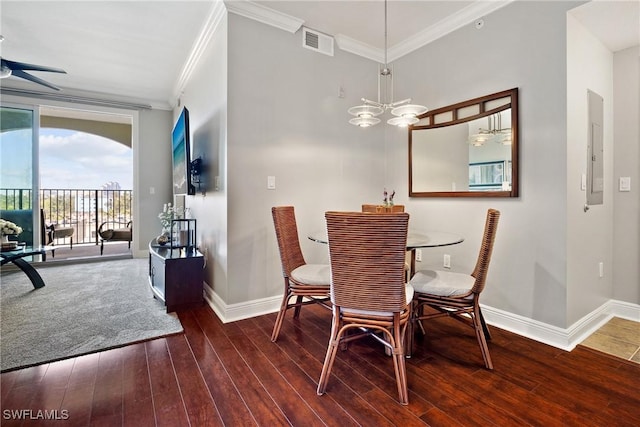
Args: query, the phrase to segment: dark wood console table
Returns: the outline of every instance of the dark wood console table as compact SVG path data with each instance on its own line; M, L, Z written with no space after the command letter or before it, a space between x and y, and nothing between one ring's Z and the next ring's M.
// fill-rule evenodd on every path
M154 296L164 302L168 312L200 306L204 303L203 291L204 269L204 256L195 249L173 248L167 245L163 246L157 244L154 238L149 245L149 283Z

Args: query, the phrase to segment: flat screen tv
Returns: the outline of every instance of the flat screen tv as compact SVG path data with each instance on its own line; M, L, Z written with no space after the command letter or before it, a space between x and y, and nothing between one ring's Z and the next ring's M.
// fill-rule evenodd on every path
M172 136L172 142L173 192L174 195L182 195L186 194L191 195L195 195L195 187L191 184L190 163L190 147L189 114L187 109L183 108L173 129Z

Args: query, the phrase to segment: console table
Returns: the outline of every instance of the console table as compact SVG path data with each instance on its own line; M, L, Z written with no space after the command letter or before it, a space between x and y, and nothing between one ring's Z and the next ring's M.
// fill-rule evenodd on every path
M149 244L149 283L154 296L165 303L167 312L196 307L204 303L203 291L204 269L204 256L195 249L174 248L158 245L154 238Z

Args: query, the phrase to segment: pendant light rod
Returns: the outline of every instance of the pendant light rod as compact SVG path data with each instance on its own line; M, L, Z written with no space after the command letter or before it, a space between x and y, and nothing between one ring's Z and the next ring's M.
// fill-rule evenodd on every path
M349 120L349 123L362 127L367 127L375 125L381 121L376 116L384 113L387 109L391 109L391 113L395 116L387 121L388 124L404 127L419 122L417 116L428 111L426 107L419 105L415 105L409 104L412 98L408 98L398 101L393 101L394 93L392 69L388 66L388 21L387 0L384 0L384 62L383 67L378 74L378 95L377 102L362 98L363 105L355 106L349 109L348 112L356 117ZM382 84L385 83L385 97L387 102L382 102Z
M384 5L384 69L386 70L388 69L387 65L388 65L387 57L388 45L388 33L387 12L387 0L385 0Z

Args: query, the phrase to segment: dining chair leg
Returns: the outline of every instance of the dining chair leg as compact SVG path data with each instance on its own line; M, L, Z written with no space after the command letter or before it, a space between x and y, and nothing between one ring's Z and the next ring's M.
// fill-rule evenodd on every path
M293 318L298 320L301 309L301 304L303 300L303 297L301 296L297 296L296 300L296 304L297 304L294 310L294 314Z
M322 395L325 393L331 371L336 355L340 341L341 332L340 328L339 313L337 308L334 308L334 317L332 323L331 335L326 354L320 378L318 383L317 394Z
M419 327L422 334L422 335L426 335L426 331L422 322L421 318L424 314L424 310L425 304L423 303L424 304L419 304L415 310L416 314L415 314L417 321Z
M481 307L478 307L478 311L480 320L482 325L483 333L484 331L485 339L488 341L490 341L492 337L485 320L480 308Z
M416 309L417 303L415 300L411 302L411 311L407 325L404 339L405 339L405 358L411 358L413 350L414 345L415 333L415 322L418 322L417 316L418 310Z
M406 372L406 365L404 349L404 345L403 332L407 332L405 328L401 328L399 322L399 316L398 318L398 322L394 322L393 331L393 352L394 366L396 377L397 389L398 387L399 402L403 405L408 405L408 388Z
M282 326L286 312L288 304L291 294L286 294L284 297L274 325L274 327L271 338L271 342L276 342L278 338L280 330Z
M487 369L492 370L493 366L489 351L487 342L485 338L485 333L482 326L481 314L479 310L479 306L476 305L473 316L473 322L476 335L482 354L485 365Z

